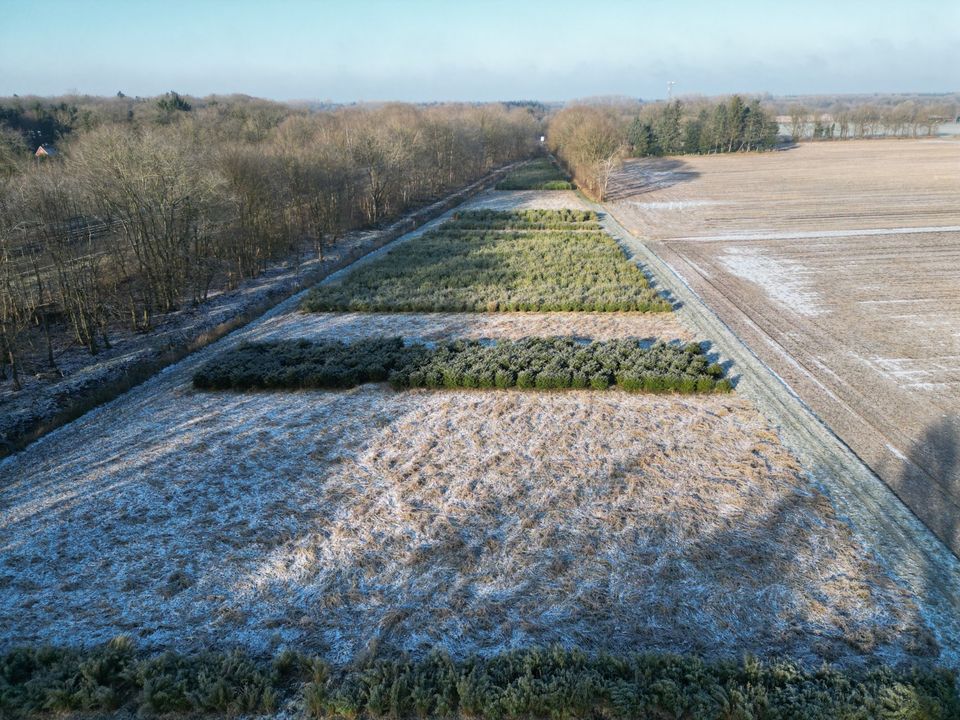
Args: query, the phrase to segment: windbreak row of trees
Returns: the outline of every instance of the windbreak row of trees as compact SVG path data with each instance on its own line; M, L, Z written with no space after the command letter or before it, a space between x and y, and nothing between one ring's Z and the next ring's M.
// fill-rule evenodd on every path
M718 102L702 101L686 103L679 100L643 106L637 111L630 107L591 104L575 105L563 109L552 118L549 127L549 147L567 166L579 184L601 200L606 193L610 176L624 157L754 151L772 148L777 142L778 126L773 116L762 108L756 99L747 101L736 95Z
M220 103L197 110L168 96L152 122L107 122L63 137L56 158L20 161L0 184L0 369L15 376L24 343L45 335L51 365L50 324L67 328L92 354L110 343L110 332L120 321L137 331L149 331L157 314L206 299L212 288L231 287L262 272L271 261L317 253L350 229L377 224L473 181L494 168L532 155L539 123L527 109L490 105L470 105L353 107L309 113L271 104L250 110Z
M941 124L953 122L957 115L957 106L948 103L924 104L909 100L893 105L879 105L868 103L854 105L836 104L825 110L813 109L801 104L794 104L787 108L790 135L794 141L868 138L883 137L915 137L935 135Z

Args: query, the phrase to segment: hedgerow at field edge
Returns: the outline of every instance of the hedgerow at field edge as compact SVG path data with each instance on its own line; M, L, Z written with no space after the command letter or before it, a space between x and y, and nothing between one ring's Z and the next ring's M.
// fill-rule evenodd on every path
M391 371L412 361L421 348L406 346L401 338L372 338L346 344L339 341L312 342L305 340L297 340L242 344L210 360L194 374L193 385L202 389L283 389L308 388L350 388L363 383L386 381Z
M143 656L123 638L93 649L21 648L0 655L0 717L22 719L69 711L108 712L123 709L144 716L159 714L184 716L274 712L281 706L310 717L379 718L469 717L511 720L534 718L718 718L812 719L859 718L946 720L960 716L960 704L953 674L941 669L895 670L882 666L858 672L826 667L811 671L788 661L707 662L698 658L659 654L595 657L562 648L519 650L487 658L473 657L458 661L437 652L422 659L376 659L338 669L319 659L288 651L267 662L240 653Z
M317 312L340 311L381 312L615 311L668 312L673 307L653 289L642 271L626 257L615 241L599 229L594 212L571 210L557 211L537 210L504 212L478 211L461 213L440 228L396 248L389 253L352 271L339 282L317 286L307 295L302 309Z
M583 344L569 338L532 338L488 344L473 340L458 340L430 347L420 344L404 345L402 338L373 338L346 344L339 341L312 342L303 340L243 344L209 361L193 377L194 386L201 389L263 389L348 388L362 383L389 380L394 389L435 388L605 389L614 385L628 391L697 393L730 391L731 387L720 365L710 363L696 342L683 347L659 342L647 348L635 340L612 340Z

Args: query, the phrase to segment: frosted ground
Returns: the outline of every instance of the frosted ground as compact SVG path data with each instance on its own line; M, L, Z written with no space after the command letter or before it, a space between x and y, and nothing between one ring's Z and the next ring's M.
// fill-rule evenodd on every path
M784 152L704 156L630 161L611 183L616 200L608 205L613 215L669 264L727 325L829 425L955 553L960 553L960 225L960 138L809 143Z
M692 338L670 315L301 315L293 298L250 325L0 464L0 648L26 642L90 644L124 633L150 648L192 649L239 646L261 653L294 646L344 662L364 653L402 651L420 654L439 646L456 655L555 642L614 652L659 649L739 657L744 652L791 654L807 662L913 661L936 658L939 649L909 594L882 571L781 444L772 426L749 402L735 395L694 397L633 395L620 392L420 391L397 393L377 384L340 392L208 393L192 389L190 375L201 362L242 339L345 337L390 331L415 338L512 337L562 330L583 337ZM570 206L575 197L566 193L487 193L476 205Z

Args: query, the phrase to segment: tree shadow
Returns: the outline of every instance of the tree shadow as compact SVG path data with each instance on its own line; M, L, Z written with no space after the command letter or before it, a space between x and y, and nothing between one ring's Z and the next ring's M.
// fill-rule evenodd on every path
M482 591L484 573L494 564L484 548L497 529L482 527L482 515L435 538L437 546L454 548L448 556L432 555L428 574L456 578L461 591L460 607L443 607L444 586L422 586L416 593L404 588L379 614L388 619L400 609L404 613L398 622L369 621L364 645L373 653L396 657L412 651L411 637L422 640L414 652L425 653L437 645L457 656L466 646L487 655L501 648L558 644L591 652L669 652L736 661L744 652L767 659L790 658L811 669L828 662L843 667L864 667L883 661L899 665L922 664L937 660L939 647L907 593L890 581L834 516L822 494L799 487L784 487L771 502L756 502L731 512L729 507L716 508L707 516L699 506L700 495L709 497L712 484L730 483L733 479L709 476L678 484L659 513L655 504L635 518L636 530L611 545L596 541L588 527L560 525L552 543L536 548L538 559L522 578L522 592L493 601ZM602 578L587 592L575 590L557 605L556 587L579 575L573 586L581 589L588 578ZM550 613L521 611L523 595L540 597ZM421 606L436 602L439 627L431 627ZM497 570L498 586L517 587L518 578ZM568 508L547 506L542 513L571 518ZM443 621L458 628L457 636L443 630ZM615 484L620 467L607 481ZM599 502L597 512L608 510Z
M667 188L680 183L692 181L700 176L699 172L692 169L686 161L673 157L668 158L647 158L627 161L611 176L609 189L605 197L605 201L617 201L633 196Z
M905 462L897 482L897 492L911 498L930 498L929 483L934 482L946 497L946 502L935 501L919 507L914 500L906 504L929 529L940 538L952 553L960 558L960 447L960 415L954 414L944 416L929 424L914 445L909 457L918 459L922 465L909 461ZM923 568L926 587L930 595L935 598L945 593L950 594L949 579L943 576L940 564L928 563Z
M960 558L960 414L946 414L927 425L902 461L899 473L895 479L893 489L914 514Z

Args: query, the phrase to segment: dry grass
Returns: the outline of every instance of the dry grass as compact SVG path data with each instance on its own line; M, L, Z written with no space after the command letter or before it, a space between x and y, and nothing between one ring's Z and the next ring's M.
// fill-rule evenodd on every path
M462 209L467 210L480 209L503 210L532 209L590 209L574 191L537 191L533 190L513 191L503 191L489 190L476 196L463 205Z
M182 649L235 644L261 651L289 644L324 652L340 662L379 646L420 653L437 644L458 655L555 641L621 652L647 647L735 656L746 650L851 662L874 656L894 661L936 653L911 601L868 560L822 496L807 485L763 418L742 399L643 397L620 393L416 392L397 394L376 385L352 391L251 395L194 393L180 373L137 388L120 407L82 419L3 467L21 480L1 491L6 513L0 527L0 646L23 642L91 643L125 631L148 644Z
M687 341L693 339L693 334L679 323L673 314L563 312L559 313L436 313L422 314L400 313L290 313L260 327L256 334L257 341L306 338L311 339L338 339L348 342L376 336L402 336L409 340L428 342L451 338L481 339L485 338L518 339L529 337L570 336L603 340L634 337Z

